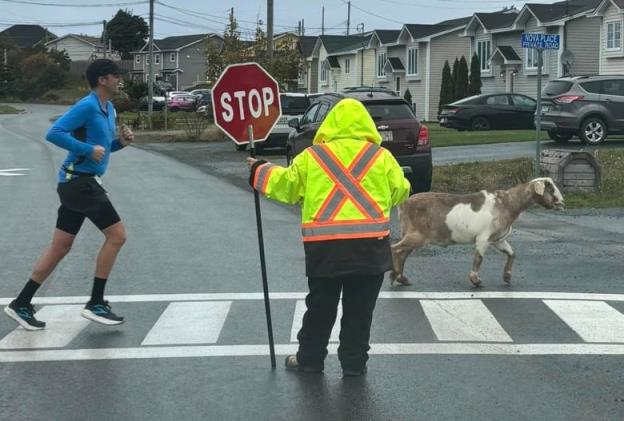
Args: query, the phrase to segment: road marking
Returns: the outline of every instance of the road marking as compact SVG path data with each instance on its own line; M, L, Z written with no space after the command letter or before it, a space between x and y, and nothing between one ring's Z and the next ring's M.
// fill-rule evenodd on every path
M498 322L482 301L478 300L422 300L420 303L438 340L443 341L497 342L513 342L512 339Z
M297 335L302 326L303 316L306 310L306 305L304 300L298 300L296 303L295 312L293 318L293 322L291 330L291 342L297 342ZM332 329L331 334L329 341L332 342L339 342L340 322L342 315L342 304L338 304L336 321Z
M160 316L158 320L146 336L141 345L162 345L185 344L205 344L216 343L218 339L230 309L232 301L217 301L215 302L181 302L171 303Z
M150 347L62 350L6 351L0 352L0 363L95 360L116 360L139 359L216 357L269 356L269 345L241 345L223 346L213 345L206 346ZM459 343L401 343L397 344L371 344L370 354L375 355L495 355L518 356L543 355L624 355L624 345L616 344L502 344ZM279 344L275 346L276 354L282 356L297 353L298 344ZM337 354L337 344L329 344L328 349L330 354Z
M28 175L26 174L19 173L19 171L28 171L31 169L25 168L16 168L12 169L0 169L0 176L19 176Z
M560 318L586 342L615 343L624 343L624 315L605 302L594 302L564 301L544 300L544 303Z
M36 317L40 320L46 321L47 325L44 330L34 331L27 331L20 327L17 328L0 340L0 349L8 349L59 348L64 347L70 343L84 328L90 324L90 321L85 319L79 314L84 305L62 305L58 306L46 306L37 312Z
M624 294L576 293L546 292L515 292L511 291L489 292L426 292L404 291L382 291L378 297L382 299L429 299L435 300L480 299L501 299L578 300L624 302ZM255 293L212 293L190 294L159 294L137 295L112 295L105 297L112 303L155 302L200 301L226 301L249 300L263 300L263 292ZM67 304L82 304L91 298L87 296L65 296L63 297L38 297L33 300L33 304L40 305ZM304 300L307 292L275 292L270 294L270 300ZM9 298L0 298L0 305L8 305L15 297Z

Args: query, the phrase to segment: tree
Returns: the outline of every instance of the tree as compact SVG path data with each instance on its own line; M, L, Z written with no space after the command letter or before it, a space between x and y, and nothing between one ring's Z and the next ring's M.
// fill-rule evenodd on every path
M472 57L470 69L469 91L469 95L477 95L481 93L481 85L482 87L480 68L480 62L478 57L476 53Z
M451 69L448 61L445 61L442 74L442 81L441 85L439 105L438 109L438 113L440 113L443 106L452 102L453 102L453 89Z
M278 82L282 87L286 87L290 84L298 80L301 62L301 54L295 45L290 45L286 43L276 46L274 57L270 60L266 54L267 48L267 37L261 27L261 21L256 29L256 37L252 48L255 61L264 67Z
M65 50L60 51L56 50L51 50L48 54L51 59L56 63L65 71L69 72L71 63L69 56Z
M240 31L236 20L232 12L230 13L229 20L224 31L222 46L209 39L206 48L207 71L206 77L209 83L214 84L227 65L235 63L241 63L251 61L252 55L248 47L240 38Z
M458 78L459 65L459 61L457 57L456 57L452 67L452 75L451 79L452 83L452 102L458 99L460 99L455 96L455 91L456 81Z
M459 61L458 68L455 81L454 82L454 100L458 100L469 96L469 78L467 62L463 55Z
M138 16L132 15L130 11L120 9L111 21L107 23L106 28L108 37L111 41L112 48L120 52L123 58L127 59L131 58L130 52L138 50L145 44L149 31L148 25L142 17Z
M18 94L25 98L30 98L40 96L48 90L62 88L66 83L68 76L68 72L62 69L60 65L50 58L46 52L40 52L31 55L23 59L19 64L18 68L19 72L16 79L16 86Z
M139 112L140 106L140 100L148 95L148 86L146 82L127 79L129 80L124 80L123 90L136 108L137 112Z

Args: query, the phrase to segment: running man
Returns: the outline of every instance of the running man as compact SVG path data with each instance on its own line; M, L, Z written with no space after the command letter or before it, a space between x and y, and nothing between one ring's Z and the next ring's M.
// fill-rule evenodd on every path
M123 323L124 319L112 312L110 305L104 299L105 286L118 254L126 239L125 227L101 184L100 176L104 174L108 165L110 153L122 149L135 139L131 130L124 126L118 138L116 134L115 110L111 100L119 91L121 71L113 61L99 58L89 65L86 71L86 77L92 92L79 101L53 125L46 135L47 140L69 152L58 174L58 184L57 191L61 202L51 244L36 262L30 278L18 296L3 311L25 329L30 331L43 329L47 323L35 319L35 310L31 301L36 292L70 250L86 217L104 234L105 240L97 257L95 274L91 297L81 313L82 317L107 325L117 325Z

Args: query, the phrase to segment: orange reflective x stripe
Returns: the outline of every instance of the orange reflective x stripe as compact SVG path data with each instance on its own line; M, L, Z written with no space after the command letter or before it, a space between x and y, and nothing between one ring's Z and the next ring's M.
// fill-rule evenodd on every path
M315 220L324 222L333 220L348 198L368 220L378 220L384 218L383 212L376 202L359 183L382 152L381 148L368 142L347 169L326 145L315 145L309 149L313 157L335 184L334 187L316 215Z

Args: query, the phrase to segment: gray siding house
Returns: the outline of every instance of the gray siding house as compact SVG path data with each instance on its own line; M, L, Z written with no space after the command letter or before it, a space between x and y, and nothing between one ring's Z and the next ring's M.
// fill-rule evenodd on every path
M302 58L302 62L299 74L298 87L298 91L305 93L316 93L318 90L318 57L314 57L313 54L316 42L318 37L314 36L299 36L297 46Z
M154 41L153 48L155 77L171 83L176 90L187 89L205 81L207 66L205 51L210 42L221 48L223 41L219 35L213 34L195 34L197 35L174 36ZM144 47L139 51L132 52L133 58L133 64L132 75L133 79L147 81L149 70L149 46L147 42Z
M599 58L599 68L600 74L609 75L620 75L624 74L624 47L622 37L622 33L624 29L624 0L605 0L600 2L595 11L594 16L600 19L600 42L598 46L597 51ZM594 43L594 49L596 49L595 41Z

